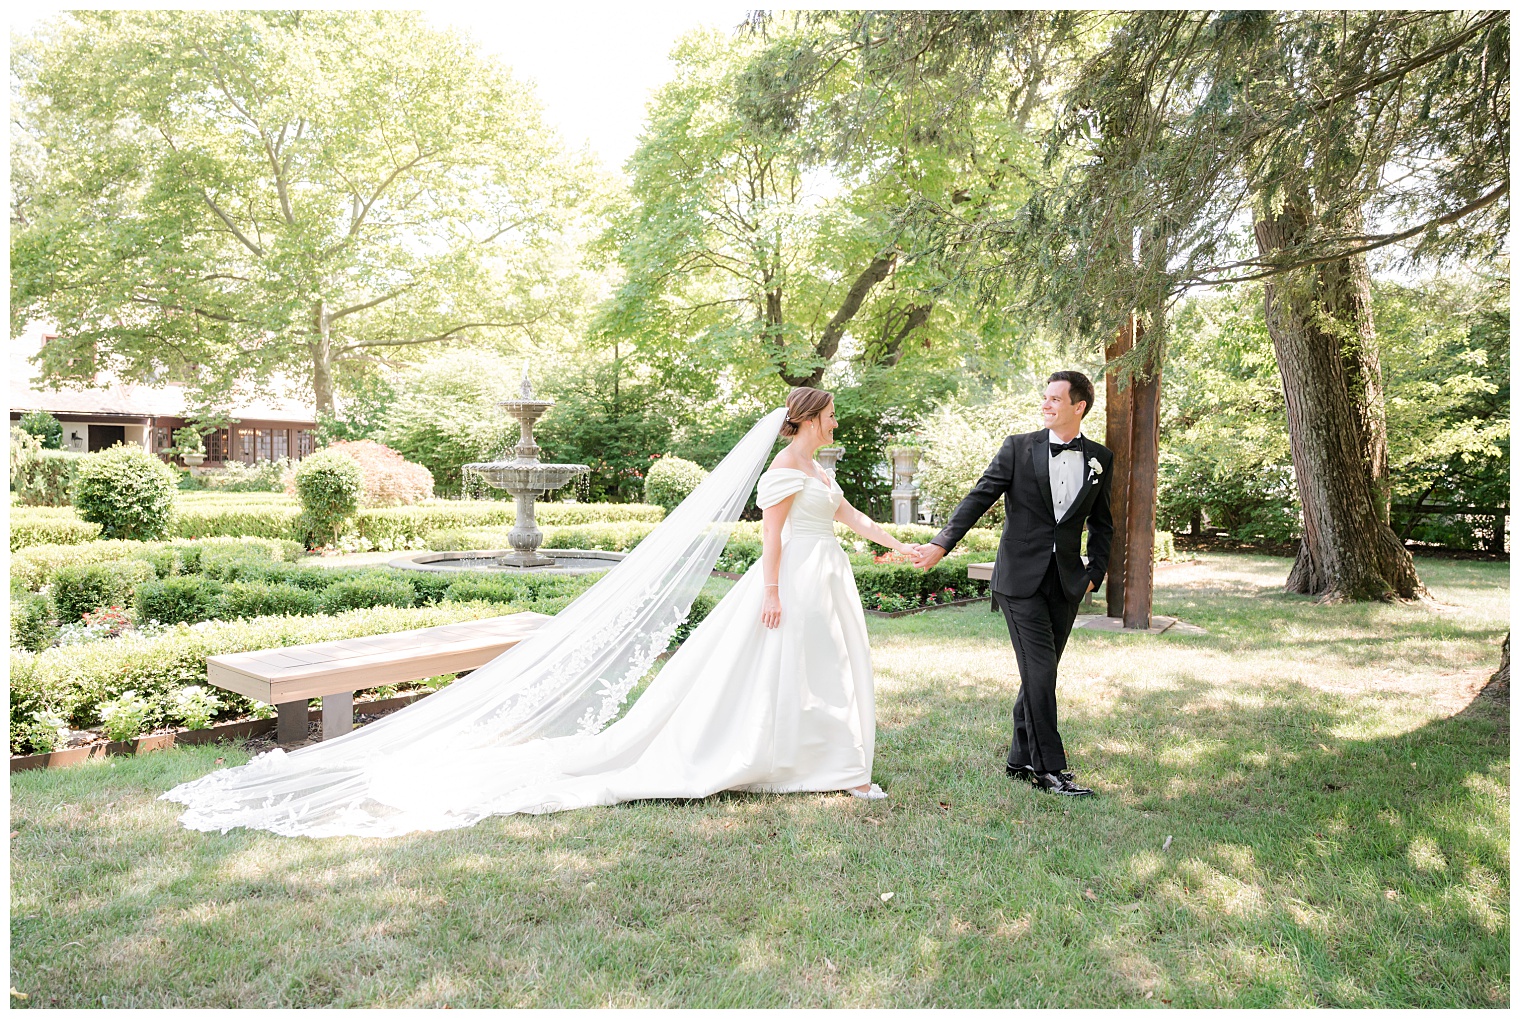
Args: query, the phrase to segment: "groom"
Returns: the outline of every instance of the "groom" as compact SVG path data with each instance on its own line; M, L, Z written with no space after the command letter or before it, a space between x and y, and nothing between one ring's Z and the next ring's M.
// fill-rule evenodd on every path
M918 545L914 564L927 570L941 560L999 497L1005 500L1005 522L991 582L993 605L1004 614L1015 651L1022 685L1014 707L1014 730L1006 772L1052 794L1087 797L1092 791L1075 783L1057 727L1056 681L1058 664L1083 597L1100 586L1105 576L1113 529L1109 498L1113 456L1107 448L1081 435L1081 423L1094 401L1093 383L1079 371L1060 371L1050 375L1041 408L1046 430L1009 436L977 484L957 507L944 528L926 545ZM1079 553L1084 523L1088 531L1088 561L1085 566Z

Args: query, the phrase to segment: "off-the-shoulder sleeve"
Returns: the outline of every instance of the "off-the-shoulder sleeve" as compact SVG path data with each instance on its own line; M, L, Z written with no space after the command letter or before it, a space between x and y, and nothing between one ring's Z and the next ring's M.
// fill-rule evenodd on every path
M762 510L800 492L804 486L806 475L798 470L786 468L772 468L761 475L757 484L756 504Z

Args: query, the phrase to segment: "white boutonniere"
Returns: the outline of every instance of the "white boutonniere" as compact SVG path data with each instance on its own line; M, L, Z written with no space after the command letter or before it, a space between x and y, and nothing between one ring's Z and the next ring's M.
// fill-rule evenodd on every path
M1096 457L1090 457L1088 460L1088 466L1090 471L1089 480L1094 480L1104 472L1102 466Z

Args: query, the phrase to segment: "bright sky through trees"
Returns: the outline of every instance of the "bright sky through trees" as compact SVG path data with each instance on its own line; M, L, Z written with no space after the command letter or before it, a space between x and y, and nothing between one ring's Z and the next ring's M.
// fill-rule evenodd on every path
M654 90L669 79L673 70L667 56L680 35L703 26L729 32L742 22L748 8L744 3L678 1L658 4L454 4L426 6L425 16L436 25L451 27L471 35L485 50L511 67L516 77L534 80L549 123L558 127L566 143L575 147L587 141L609 169L619 168L633 152L645 118L645 105Z
M679 1L654 5L631 5L606 3L393 5L399 8L422 7L428 20L440 27L451 27L473 38L484 50L510 66L517 77L534 81L548 122L559 129L565 141L574 148L586 142L610 170L619 168L632 153L644 121L645 105L652 91L669 79L672 69L667 56L679 36L704 25L728 32L743 21L748 7L743 3ZM65 9L61 4L13 10L6 20L11 32L22 32ZM273 5L247 4L250 9Z

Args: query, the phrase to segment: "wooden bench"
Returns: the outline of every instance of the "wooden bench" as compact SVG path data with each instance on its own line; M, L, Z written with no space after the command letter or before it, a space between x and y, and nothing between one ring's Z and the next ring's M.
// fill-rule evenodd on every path
M990 582L996 562L979 563L969 564L967 569L968 579ZM1094 604L1092 592L1088 592L1084 597L1082 603L1082 609L1088 612L1096 611ZM1087 556L1081 557L1085 566L1087 562ZM993 612L998 610L994 607Z
M322 736L327 740L353 729L353 691L479 668L536 631L550 617L529 611L492 618L357 638L207 657L207 679L210 684L277 707L276 740L281 743L302 742L307 737L307 701L315 696L322 699Z

